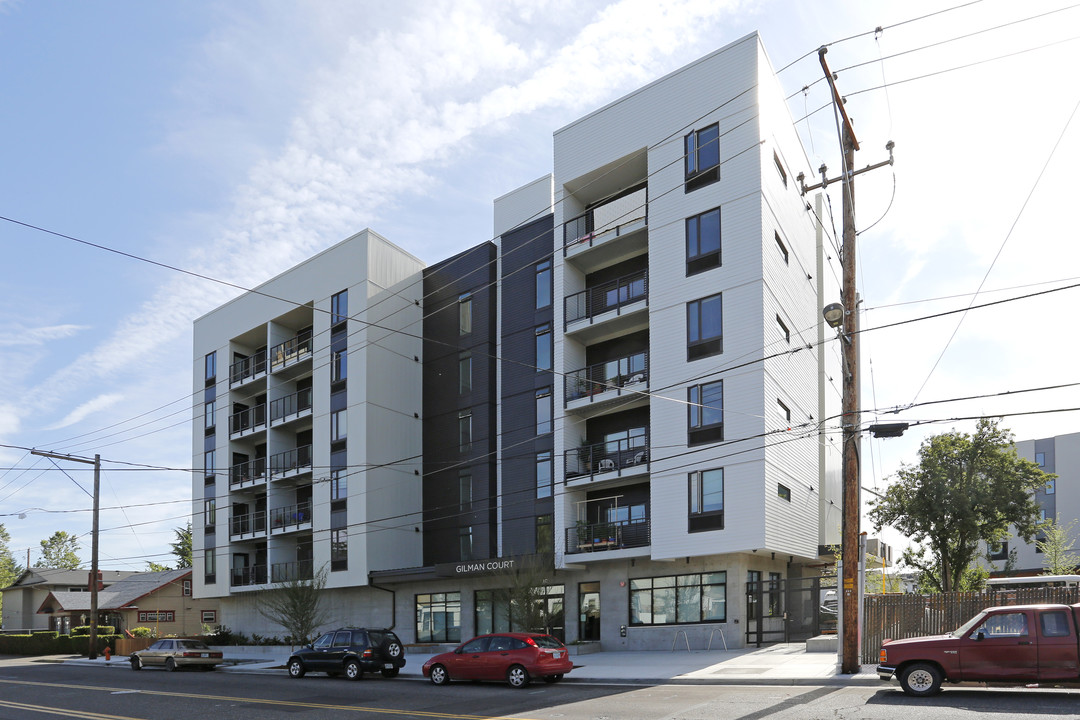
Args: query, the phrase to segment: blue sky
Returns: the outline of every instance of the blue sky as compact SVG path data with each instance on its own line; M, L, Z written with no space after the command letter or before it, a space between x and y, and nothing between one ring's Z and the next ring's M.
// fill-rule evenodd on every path
M249 287L367 226L429 263L491 238L491 200L550 171L552 131L609 101L757 29L777 69L810 52L780 75L794 120L828 101L815 48L856 34L871 33L831 45L827 58L839 75L861 143L857 167L885 159L885 141L896 141L896 166L859 179L857 212L860 235L860 285L867 328L966 306L986 278L978 303L1073 283L1080 270L1070 167L1080 155L1080 126L1066 124L1080 97L1076 58L1080 10L1066 10L959 41L959 36L1070 6L1068 1L1023 4L988 0L901 25L894 24L953 7L954 3L636 1L313 2L53 3L0 1L0 216ZM0 477L0 516L20 562L58 528L84 537L90 526L87 469L66 464L70 479L18 447L34 447L176 469L190 466L191 322L236 291L0 220L0 445ZM1069 320L1078 290L971 312L956 331L957 315L865 334L863 407L871 409L1074 382L1077 341ZM168 542L191 508L188 474L130 469L109 461L102 480L102 566L142 569L147 559L169 563ZM927 420L1080 406L1080 392L1069 389L908 409L881 419ZM971 421L921 425L902 439L864 443L864 486L881 488L900 461L910 461L926 433L973 428ZM812 166L841 167L831 113L821 112L798 124ZM1007 418L1019 439L1080 431L1076 412ZM971 68L900 82L974 62Z

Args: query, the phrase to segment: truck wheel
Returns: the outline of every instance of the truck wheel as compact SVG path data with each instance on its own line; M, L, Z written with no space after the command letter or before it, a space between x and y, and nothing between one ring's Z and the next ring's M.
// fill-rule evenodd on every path
M297 658L291 658L288 664L288 673L290 677L298 679L303 677L306 673L306 668L301 660Z
M899 677L900 685L905 693L912 696L930 696L940 691L942 680L942 673L936 666L928 663L916 663L905 668Z
M363 677L363 671L358 661L354 659L351 659L345 662L344 668L345 676L350 680L361 680Z

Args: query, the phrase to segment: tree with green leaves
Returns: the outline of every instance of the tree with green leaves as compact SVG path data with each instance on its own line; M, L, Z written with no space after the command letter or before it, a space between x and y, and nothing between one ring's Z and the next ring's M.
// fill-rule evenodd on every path
M919 465L905 465L897 473L898 479L886 491L883 497L870 503L869 517L878 530L887 525L899 530L921 546L917 549L909 548L903 555L904 564L920 571L922 586L939 592L952 592L982 582L972 574L981 542L996 543L1006 538L1012 525L1020 538L1032 543L1040 523L1040 509L1032 495L1055 476L1044 473L1034 462L1022 458L1016 453L1011 432L998 426L995 420L984 418L979 421L974 434L951 431L927 438L919 448Z
M40 541L42 557L39 565L44 568L61 569L79 569L82 562L78 555L80 547L77 537L61 530L54 533L49 539Z
M542 552L530 557L523 557L516 560L514 567L502 572L510 587L503 591L508 602L511 626L514 631L551 633L553 614L561 611L561 607L554 610L548 606L548 586L554 571L553 554Z
M192 568L192 529L191 524L189 521L185 528L174 528L174 533L177 540L170 544L172 549L173 554L177 557L177 561L175 569L188 568Z
M319 628L328 622L329 616L328 612L322 605L322 594L327 581L328 569L324 566L316 572L311 579L290 578L281 583L277 588L262 593L258 598L258 612L268 620L284 628L292 643L304 645L312 641Z
M1045 523L1042 529L1044 539L1036 541L1036 545L1043 555L1043 564L1047 575L1062 575L1074 573L1080 562L1080 555L1072 551L1076 542L1073 529L1077 523L1075 519L1062 526L1059 519Z
M172 570L168 566L153 562L154 561L147 561L147 572L162 572Z
M9 547L10 536L3 524L0 524L0 588L5 588L11 586L22 572L23 568L16 562L14 556ZM2 610L2 594L0 594L0 610Z

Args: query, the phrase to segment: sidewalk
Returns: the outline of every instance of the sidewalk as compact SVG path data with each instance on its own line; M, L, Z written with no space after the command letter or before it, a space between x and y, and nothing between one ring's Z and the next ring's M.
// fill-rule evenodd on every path
M863 665L856 675L840 675L837 654L828 652L806 652L804 643L773 645L758 649L698 651L671 651L597 652L575 656L575 669L565 677L564 682L614 684L666 684L759 685L884 685L877 677L874 665ZM218 672L284 674L289 648L224 648L226 664L218 668ZM92 660L62 656L53 660L81 665L129 669L127 658L114 656L109 663L102 657ZM408 653L406 666L401 670L401 678L422 679L422 665L432 655Z

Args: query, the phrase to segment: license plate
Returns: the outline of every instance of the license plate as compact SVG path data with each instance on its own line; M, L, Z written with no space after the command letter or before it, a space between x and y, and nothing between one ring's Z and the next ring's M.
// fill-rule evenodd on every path
M562 652L560 651L557 651L553 652L553 656L556 660L562 657Z
M385 663L384 666L384 668L389 669L393 669L393 667L394 667L392 663Z
M202 653L201 656L203 658L209 658L211 654L207 653Z

